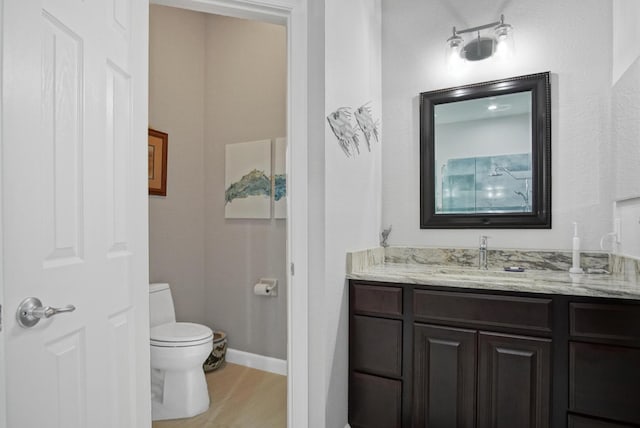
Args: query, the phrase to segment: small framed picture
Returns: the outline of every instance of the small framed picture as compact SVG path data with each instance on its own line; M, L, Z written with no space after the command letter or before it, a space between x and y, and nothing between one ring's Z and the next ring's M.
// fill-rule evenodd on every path
M166 196L167 164L167 156L168 134L149 128L148 131L148 186L150 195L155 195Z

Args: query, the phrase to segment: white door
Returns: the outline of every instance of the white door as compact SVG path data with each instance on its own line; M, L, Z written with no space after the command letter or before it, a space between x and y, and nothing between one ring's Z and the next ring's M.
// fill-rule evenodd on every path
M7 427L14 428L114 428L150 426L149 378L146 126L147 120L147 0L2 0L3 65L2 82L2 172L3 306ZM76 306L73 312L57 314L27 329L17 324L15 313L21 301L29 296L39 298L46 307Z

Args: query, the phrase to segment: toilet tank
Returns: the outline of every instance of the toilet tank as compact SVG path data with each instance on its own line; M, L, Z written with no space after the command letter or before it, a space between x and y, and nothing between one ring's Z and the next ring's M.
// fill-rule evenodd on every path
M169 284L165 283L154 283L149 285L149 301L150 323L150 327L154 327L163 324L171 322L175 322L175 311Z

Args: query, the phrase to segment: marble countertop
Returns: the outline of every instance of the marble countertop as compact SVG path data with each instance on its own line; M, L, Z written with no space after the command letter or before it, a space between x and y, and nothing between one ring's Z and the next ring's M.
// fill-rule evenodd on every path
M359 266L347 272L347 278L372 281L402 283L463 288L554 294L640 300L640 282L629 279L621 274L570 274L565 271L526 270L525 272L506 272L502 270L480 270L476 268L462 268L447 266L437 266L412 263L399 263L379 262L365 266Z

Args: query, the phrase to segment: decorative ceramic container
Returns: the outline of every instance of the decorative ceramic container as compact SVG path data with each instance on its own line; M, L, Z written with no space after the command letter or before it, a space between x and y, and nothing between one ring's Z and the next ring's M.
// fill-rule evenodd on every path
M214 331L213 345L213 349L206 361L204 362L203 367L204 371L207 372L212 371L217 369L224 363L227 347L227 337L225 333L221 331Z

